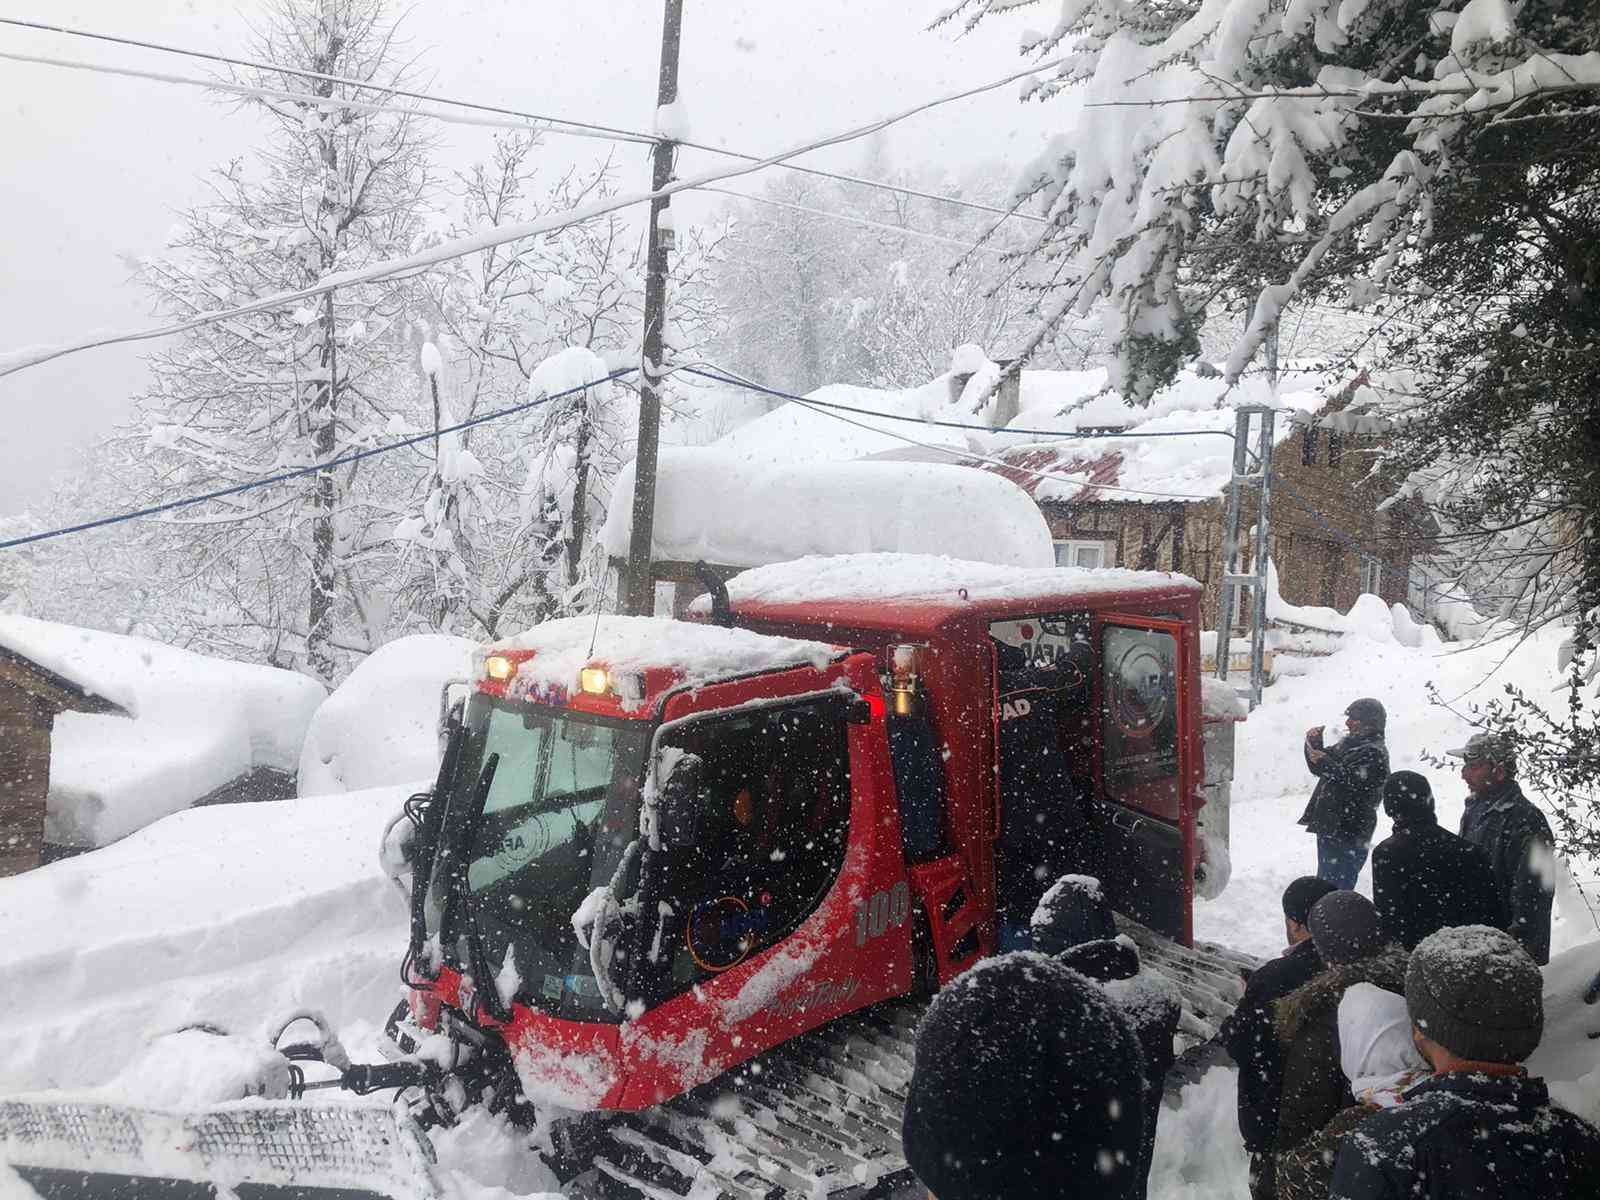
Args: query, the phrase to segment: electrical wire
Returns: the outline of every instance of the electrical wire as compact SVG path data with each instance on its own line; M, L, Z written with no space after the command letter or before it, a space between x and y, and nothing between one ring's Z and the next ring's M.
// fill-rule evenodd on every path
M616 140L650 145L662 139L641 131L526 112L493 105L455 99L345 77L152 42L45 23L0 17L1 24L108 42L370 90L396 96L472 109L544 123L565 134L581 130ZM794 172L984 212L1004 218L1014 217L1037 223L1048 223L1048 219L1016 208L997 206L831 171L784 162L771 164ZM765 161L758 156L694 141L677 141L683 147L749 162ZM1059 64L1045 62L1018 74L1013 79Z
M967 250L1002 256L1006 251L985 244L969 242L960 239L843 213L797 204L768 197L715 187L707 187L698 190L708 193L714 193L737 199L847 222L863 226L946 244Z
M440 112L352 99L319 96L308 92L298 92L112 66L76 60L70 60L0 51L0 59L94 73L191 86L245 97L285 101L325 110L350 110L370 114L395 114L427 118L450 124L523 130L539 128L524 121L454 115ZM576 136L607 137L581 131L563 130Z
M341 288L419 273L427 268L502 244L553 231L630 206L653 201L754 172L817 149L857 140L931 109L1002 87L1055 64L1047 63L930 100L851 129L817 138L765 159L672 182L658 190L613 197L510 226L492 226L398 260L388 260L333 274L308 287L279 293L230 309L210 312L168 326L107 335L80 342L0 355L0 377L74 353L103 346L159 338L272 308L279 308Z
M656 139L641 133L603 125L526 112L498 106L437 96L432 94L277 64L233 57L160 43L34 21L0 17L0 24L129 46L243 67L379 92L388 95L470 109L604 135L613 140L652 144Z
M615 371L599 380L469 419L450 426L426 432L394 442L341 455L331 459L242 484L139 509L0 541L0 551L100 528L104 528L219 499L241 494L297 478L375 457L538 408L601 383L610 382L638 371L636 366Z

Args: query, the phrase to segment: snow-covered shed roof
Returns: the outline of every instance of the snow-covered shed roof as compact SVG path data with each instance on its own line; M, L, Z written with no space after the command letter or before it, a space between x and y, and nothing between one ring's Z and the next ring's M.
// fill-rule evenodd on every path
M290 671L207 657L152 641L0 613L0 643L115 702L132 718L65 712L56 718L53 729L45 840L71 846L102 846L190 804L258 766L294 772L307 724L325 692L317 681Z
M1143 407L1108 389L1106 371L1025 370L1021 373L1017 414L991 433L846 414L869 429L793 402L735 430L714 444L743 456L787 462L834 461L847 458L958 463L1008 478L1041 502L1120 500L1143 502L1208 499L1220 494L1231 476L1231 438L1238 405L1266 403L1286 411L1274 428L1279 442L1295 430L1290 414L1319 412L1328 401L1324 377L1315 371L1289 369L1282 374L1276 397L1264 377L1247 377L1230 389L1221 378L1187 370ZM808 396L888 414L982 425L993 417L993 402L976 412L968 397L953 399L947 374L917 388L896 391L829 386ZM1178 436L1106 437L1108 431Z
M869 462L764 462L721 448L662 448L659 455L652 558L669 562L706 562L745 567L815 555L881 552L932 553L1014 567L1047 567L1054 562L1049 530L1036 506L1010 480L948 464ZM608 556L623 557L628 553L634 476L632 463L619 472L602 538Z

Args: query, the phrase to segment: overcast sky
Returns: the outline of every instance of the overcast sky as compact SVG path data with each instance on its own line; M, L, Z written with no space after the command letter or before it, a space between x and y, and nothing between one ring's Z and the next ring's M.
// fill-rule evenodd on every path
M251 152L264 127L246 111L199 89L0 60L0 144L4 153L0 214L5 270L0 275L0 351L78 339L97 330L138 328L152 323L145 296L129 283L129 258L158 252L178 210L200 198L200 177L210 168ZM1024 24L996 20L970 37L923 31L943 0L685 0L680 88L695 140L762 154L1021 69L1016 45ZM415 0L401 24L438 94L633 128L649 128L655 98L662 0ZM73 463L73 448L110 431L142 383L145 345L90 351L0 380L0 514L36 502L51 475ZM1031 157L1065 117L1061 107L1019 104L1015 85L914 118L887 135L895 163L942 162L956 175L972 163L1001 160L1012 170ZM257 4L191 0L0 0L0 15L234 54L245 51ZM0 50L202 76L207 63L0 25ZM492 131L443 126L442 167L459 167L486 153ZM629 145L618 151L623 187L647 185L646 151ZM806 160L845 169L862 158L861 144ZM561 154L603 154L601 143L554 138ZM683 156L679 173L706 169L710 156Z

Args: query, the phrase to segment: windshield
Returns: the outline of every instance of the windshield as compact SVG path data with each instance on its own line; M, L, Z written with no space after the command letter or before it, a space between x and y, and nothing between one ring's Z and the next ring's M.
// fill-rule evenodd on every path
M601 1001L586 952L577 944L570 918L593 888L609 882L637 828L640 784L651 725L604 719L545 706L514 703L479 694L472 698L466 714L466 741L451 798L452 807L469 805L490 761L495 763L481 818L465 837L467 902L458 906L443 943L455 950L456 965L470 970L471 957L463 945L470 921L486 960L497 976L502 997L571 1019L614 1020Z

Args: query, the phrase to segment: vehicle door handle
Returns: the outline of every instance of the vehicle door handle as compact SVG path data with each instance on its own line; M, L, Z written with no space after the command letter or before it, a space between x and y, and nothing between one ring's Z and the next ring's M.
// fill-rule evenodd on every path
M1111 821L1119 828L1130 835L1135 834L1144 822L1142 818L1120 807L1113 807Z

